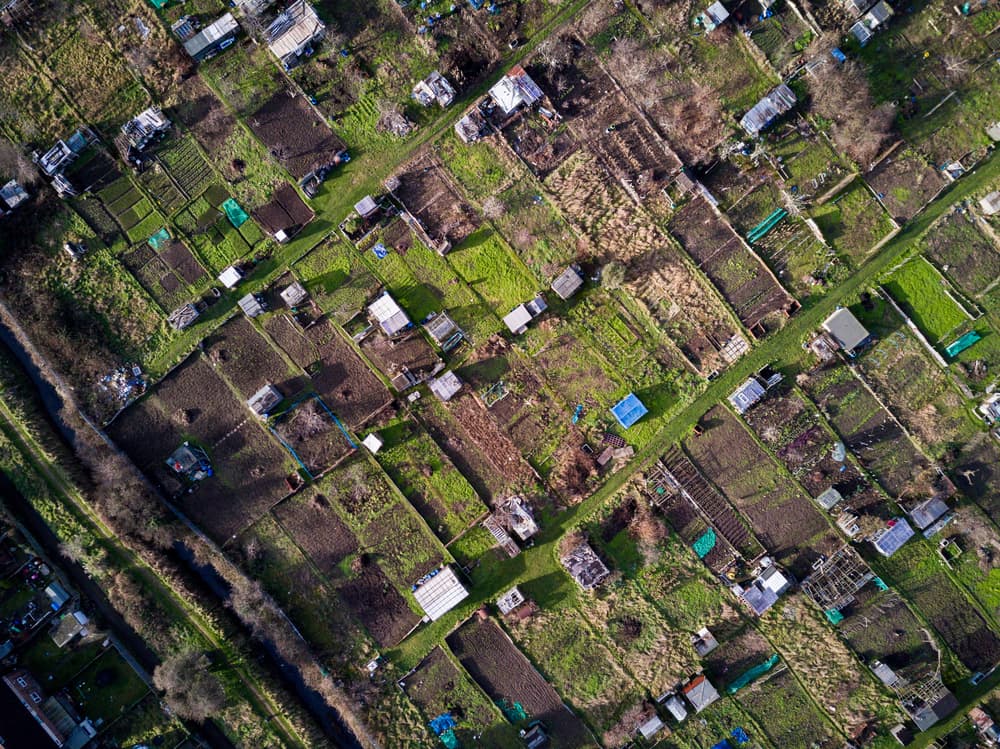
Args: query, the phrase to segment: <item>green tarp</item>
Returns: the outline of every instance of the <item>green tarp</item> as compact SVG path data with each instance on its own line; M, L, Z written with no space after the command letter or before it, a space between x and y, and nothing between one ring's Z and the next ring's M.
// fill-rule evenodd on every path
M167 228L162 228L148 238L148 243L153 249L158 251L169 242L171 238Z
M726 687L726 692L731 695L736 693L740 689L746 686L773 668L779 661L779 655L773 654L769 659L745 672L733 682Z
M703 559L708 553L710 553L716 544L717 538L715 531L713 529L709 529L693 543L693 549L699 558Z
M157 9L161 9L168 4L170 0L150 0L151 4Z
M495 702L509 721L516 724L527 719L528 716L521 703L517 702L511 703L504 699Z
M238 228L249 219L248 215L233 198L228 198L221 206L228 218L231 224L236 228Z
M460 749L461 745L453 729L450 729L440 735L439 737L447 749Z
M844 617L840 611L836 609L829 609L825 611L825 615L831 623L831 624L836 625L843 621Z

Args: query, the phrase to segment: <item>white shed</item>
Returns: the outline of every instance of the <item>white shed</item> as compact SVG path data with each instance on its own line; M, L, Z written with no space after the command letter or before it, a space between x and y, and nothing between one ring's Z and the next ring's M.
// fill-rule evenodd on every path
M418 604L425 613L425 620L435 621L452 609L468 596L468 592L459 580L451 567L444 567L431 573L418 585L414 586L413 594Z

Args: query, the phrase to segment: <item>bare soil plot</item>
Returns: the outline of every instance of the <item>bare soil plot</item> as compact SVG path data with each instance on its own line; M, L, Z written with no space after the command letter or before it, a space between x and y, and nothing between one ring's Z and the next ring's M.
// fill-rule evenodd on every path
M832 486L845 498L846 504L856 511L878 514L888 512L881 495L858 470L851 460L838 461L832 455L839 438L829 432L822 417L796 393L772 394L745 414L746 421L760 439L814 498Z
M438 355L419 331L415 329L391 340L376 328L372 333L365 337L359 344L363 355L390 381L406 369L417 375L431 371L439 361Z
M926 470L930 465L925 456L917 449L898 425L846 366L836 363L814 369L803 383L803 387L861 463L879 482L888 493L896 497L908 494L918 495L922 491L933 493Z
M121 256L122 263L150 295L158 303L165 314L183 302L188 294L187 287L152 249L144 243Z
M346 435L336 423L332 414L317 395L300 400L274 419L270 427L283 444L306 469L311 476L316 477L333 466L353 449Z
M190 358L167 376L150 395L130 407L110 425L109 434L152 479L172 493L179 488L165 465L166 458L184 441L190 439L208 451L215 475L197 484L195 493L182 495L179 501L186 512L217 540L224 540L248 525L288 492L284 480L288 460L280 446L255 424L244 404L240 402L203 357L197 355Z
M287 236L292 236L312 220L315 214L291 184L283 182L272 193L268 202L253 211L253 218L268 233L274 235L284 231Z
M989 671L1000 659L1000 638L992 630L979 612L960 591L947 575L934 550L924 544L908 544L883 563L891 571L892 579L933 627L966 668L972 673Z
M520 703L531 719L541 720L548 728L558 747L581 747L596 746L596 742L581 720L565 706L557 693L539 674L517 647L492 619L475 616L446 638L447 644L468 672L491 699Z
M942 271L957 285L972 296L979 297L1000 278L1000 248L991 240L984 220L967 211L955 210L941 218L922 240L927 248L927 254Z
M688 203L673 218L670 227L672 233L725 297L743 323L753 332L762 335L770 328L780 326L782 318L792 313L799 306L782 287L758 257L746 247L733 229L714 212L708 201L699 196Z
M688 268L679 251L643 211L635 206L622 189L607 180L603 170L593 157L579 153L546 179L546 187L565 215L603 251L605 261L616 260L626 265L626 286L666 331L696 368L703 373L725 368L727 362L720 353L721 347L737 332L723 304L716 299L713 292Z
M327 498L319 492L306 491L294 495L275 507L273 513L279 522L305 553L328 578L335 579L344 574L339 568L339 564L359 550L358 541L352 532L332 509Z
M392 191L409 213L417 219L431 238L438 242L449 241L453 246L459 244L479 227L480 219L471 206L462 199L452 185L447 173L437 158L426 152L404 166L394 174L400 185Z
M747 625L720 643L719 647L702 659L706 677L720 690L730 683L735 681L748 670L768 659L774 652L773 646L752 626Z
M209 153L216 153L238 125L237 121L224 107L222 103L206 85L200 75L196 74L185 80L180 86L181 98L177 105L166 112L171 118L175 115L194 135L205 151ZM225 174L228 165L219 164Z
M779 666L769 675L740 691L737 696L739 703L753 716L775 746L790 749L831 749L840 745L843 739L834 735L832 728L810 700L787 667Z
M951 475L956 487L967 497L974 501L996 522L1000 522L1000 465L1000 450L987 434L979 434L962 446L953 463Z
M340 586L339 591L346 604L364 625L371 636L383 647L395 645L419 623L421 617L410 609L406 601L378 566L360 557L362 567Z
M859 594L857 602L844 611L845 618L837 628L840 633L863 662L881 661L906 678L915 681L936 669L938 659L933 641L903 599L896 592L867 589Z
M195 258L184 243L175 240L170 243L166 249L160 252L160 256L169 268L177 274L187 285L193 285L206 275L205 270Z
M873 188L895 220L900 223L910 220L945 187L947 183L940 170L927 163L921 155L909 149L901 149L894 152L875 167L865 178L869 185Z
M271 155L276 158L297 180L319 167L334 163L336 157L344 148L344 144L320 118L301 95L292 95L287 91L278 91L264 105L248 118L248 123L253 131L263 142Z
M313 344L318 355L315 365L309 369L313 385L328 406L350 427L357 428L392 401L392 396L383 384L330 322L323 321L306 331L306 336Z
M319 350L303 332L301 327L287 314L283 312L277 314L266 316L263 321L262 326L269 337L292 361L297 366L306 371L319 360Z
M407 675L402 683L406 694L419 707L426 718L432 719L448 711L457 721L456 734L459 740L493 749L504 749L517 743L516 729L506 721L464 671L459 670L442 648L437 645L413 672Z
M894 230L893 221L861 180L855 180L835 197L812 210L812 215L827 242L835 249L857 263L862 262L871 252L874 247Z
M753 440L738 420L727 410L719 406L708 412L702 419L703 434L685 441L685 448L694 462L707 477L726 494L730 501L749 518L763 545L798 578L804 577L818 557L839 547L841 543L839 536L832 530L812 501L805 497L792 481L777 471L771 459Z
M267 383L273 384L286 398L295 395L302 387L304 378L292 371L288 364L245 316L240 315L225 324L204 341L204 350L208 360L247 400Z
M528 167L538 178L543 179L553 172L568 158L580 149L580 144L566 127L553 129L540 117L527 115L518 118L504 128L501 135L512 152L522 159Z

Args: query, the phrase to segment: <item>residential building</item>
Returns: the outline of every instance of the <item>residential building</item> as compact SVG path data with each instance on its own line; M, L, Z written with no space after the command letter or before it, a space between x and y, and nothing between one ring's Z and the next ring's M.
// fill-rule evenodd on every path
M4 682L55 745L61 749L82 749L96 736L97 731L89 720L81 720L68 702L58 697L45 697L43 689L36 679L25 669L16 669L2 678Z

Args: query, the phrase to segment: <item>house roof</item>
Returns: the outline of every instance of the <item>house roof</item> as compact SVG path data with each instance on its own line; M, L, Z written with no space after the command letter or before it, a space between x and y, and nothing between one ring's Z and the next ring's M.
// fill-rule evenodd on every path
M379 324L386 335L392 336L412 325L410 319L388 292L383 292L368 308L369 312Z
M842 307L830 315L822 324L823 329L831 335L835 340L846 352L850 353L869 339L870 335L849 309Z
M412 593L430 621L435 621L468 596L468 592L459 580L451 567L445 567L435 572L421 586L416 586Z
M542 98L542 92L521 65L515 66L489 90L489 94L505 114L510 114L523 105L530 105Z
M729 401L738 414L742 415L762 398L766 391L763 385L758 382L756 378L750 377L741 386L728 397Z
M440 376L429 381L429 386L432 392L442 401L448 401L461 390L462 382L454 372L449 371L444 373Z
M296 0L267 27L265 34L269 47L273 54L283 61L290 56L297 56L317 37L324 32L325 27L312 6L304 0Z
M905 518L895 518L892 525L881 530L876 536L873 542L876 549L885 557L890 557L904 545L915 533Z
M699 675L690 681L682 690L684 694L696 712L700 712L719 698L719 694L714 687L704 675Z
M529 322L534 318L523 303L516 307L502 319L512 333L518 334L523 332Z
M551 288L561 299L565 300L571 297L583 284L583 279L577 266L571 265L564 270L551 284Z
M228 289L234 288L243 278L242 272L234 266L229 266L223 270L218 277L218 280Z
M649 411L634 393L630 393L610 409L615 418L622 427L627 429L640 420Z
M183 43L184 48L190 56L197 57L207 48L228 36L237 32L239 25L231 13L226 13L211 24L204 28L197 34Z
M922 530L926 528L943 515L948 512L949 507L943 500L933 497L913 508L908 514L918 529Z
M781 84L765 96L744 115L740 122L745 131L752 136L756 136L759 132L767 127L773 120L792 109L797 102L797 98L792 90L785 84Z

